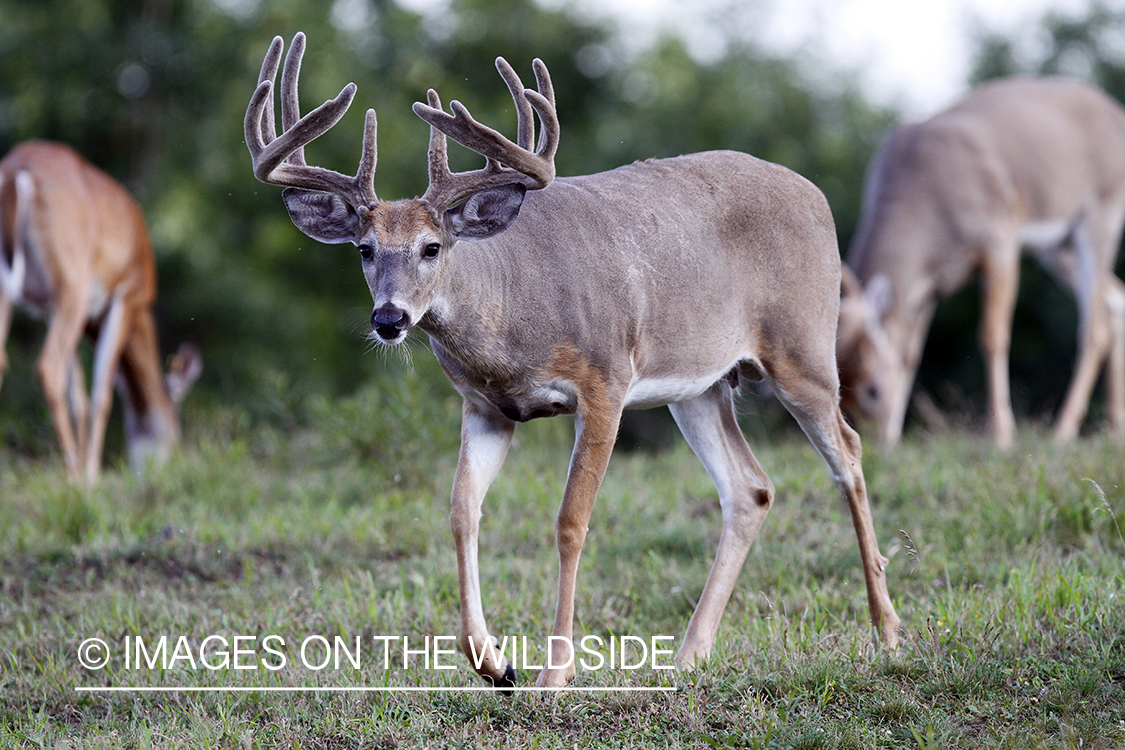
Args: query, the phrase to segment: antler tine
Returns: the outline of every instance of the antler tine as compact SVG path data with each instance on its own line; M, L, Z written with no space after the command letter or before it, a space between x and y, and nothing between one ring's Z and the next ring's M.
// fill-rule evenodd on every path
M536 78L538 91L525 90L525 96L540 115L542 124L539 145L536 152L552 160L557 150L559 134L561 129L557 117L556 102L552 83L545 63L536 57L533 61L533 68Z
M282 105L283 133L276 136L272 100L273 87L283 44L280 36L274 39L264 60L258 86L251 98L244 125L247 146L252 156L254 174L260 181L284 186L338 194L354 206L363 206L376 200L373 183L376 154L376 123L373 110L367 113L359 171L355 177L350 177L329 169L306 165L302 147L333 127L345 114L356 93L355 83L348 83L338 95L301 117L297 99L297 82L304 46L304 35L298 32L285 62L282 84Z
M428 152L428 172L430 185L434 186L445 182L451 175L448 165L447 146L447 140L445 134L437 128L431 126L431 131ZM440 112L442 108L440 97L435 90L431 88L427 92L427 99L429 108Z
M263 83L269 82L269 89L272 93L272 82L275 80L284 44L282 37L276 35L271 43L263 62L258 81L258 88L261 89ZM257 119L262 141L267 144L273 141L277 136L273 108L262 106ZM249 118L249 110L246 118Z
M355 180L362 199L366 205L377 201L374 185L374 179L377 162L377 122L376 113L373 108L369 108L366 112L363 138L360 161Z
M300 118L298 91L298 81L306 43L304 32L298 32L295 36L285 59L280 88L281 100L282 132L289 131ZM305 165L303 144L286 159L290 164Z
M546 188L556 175L553 160L558 140L559 128L550 79L541 60L537 65L536 74L540 92L525 89L514 71L502 58L497 58L497 67L512 94L516 106L518 123L517 143L512 142L498 132L476 121L459 101L450 102L451 115L443 111L436 93L428 93L429 104L415 103L412 110L431 126L430 169L431 183L422 200L436 206L450 206L468 194L495 185L517 182L532 190ZM487 158L486 168L477 171L453 174L449 172L444 135ZM533 128L531 109L537 113L542 123L539 149L532 152Z
M469 173L452 174L448 164L448 151L446 134L432 125L428 153L428 167L429 185L421 200L425 203L437 206L446 206L453 205L472 189L478 189L485 186L485 176L497 172L501 166L489 158L485 169ZM443 114L440 97L435 90L429 89L427 93L428 108ZM415 112L422 105L416 104Z
M514 102L517 114L517 145L520 149L529 150L533 149L534 127L532 108L526 97L523 96L524 88L523 83L510 64L502 57L497 57L495 63L497 69L506 83Z
M272 109L265 106L272 96L273 84L271 80L260 81L251 97L244 123L244 131L245 141L253 159L255 176L264 179L259 173L259 165L262 152L277 139ZM269 173L267 168L263 174Z

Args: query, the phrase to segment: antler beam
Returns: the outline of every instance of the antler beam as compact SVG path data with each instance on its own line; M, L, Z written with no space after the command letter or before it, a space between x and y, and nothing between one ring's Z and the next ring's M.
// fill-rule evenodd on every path
M557 149L560 129L555 104L553 87L545 64L539 58L533 61L538 91L526 89L512 67L502 58L497 58L496 66L512 95L517 113L517 142L514 143L498 132L478 122L459 101L450 103L451 114L444 112L438 95L432 88L427 93L428 104L415 103L412 110L432 127L429 155L430 184L422 200L431 205L446 207L479 190L500 184L519 183L531 190L544 189L555 177L554 157ZM472 172L452 173L448 165L446 136L487 158L486 167ZM541 126L538 148L532 150L534 131L532 110L539 115Z
M354 83L347 84L335 98L327 101L301 118L299 110L297 86L306 37L300 31L295 36L285 60L281 84L283 133L276 135L272 93L283 47L281 36L274 38L263 62L257 88L251 98L244 122L246 143L252 157L254 175L264 183L338 194L354 206L366 206L378 200L373 185L377 156L376 137L377 123L374 109L367 110L359 169L354 178L326 168L306 165L303 147L333 127L349 108L357 89Z

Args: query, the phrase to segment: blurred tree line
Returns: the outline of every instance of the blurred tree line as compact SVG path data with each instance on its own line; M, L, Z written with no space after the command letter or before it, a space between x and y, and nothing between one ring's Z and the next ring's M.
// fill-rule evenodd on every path
M528 80L533 56L545 59L555 84L563 135L556 163L561 176L609 169L633 160L717 148L737 149L786 165L814 181L828 195L844 249L856 222L865 164L897 113L867 101L848 73L826 74L727 33L723 54L711 62L698 62L676 36L663 36L638 54L627 54L622 39L630 30L525 0L454 0L426 16L390 0L78 0L0 0L0 154L26 138L65 140L126 185L144 207L158 258L160 281L158 314L165 353L183 339L199 343L205 356L205 378L191 398L243 405L251 416L288 419L288 406L313 393L333 398L404 371L400 358L370 352L365 341L371 302L351 246L320 246L294 229L280 201L280 189L256 182L243 141L243 116L270 38L305 31L309 39L301 80L302 109L307 111L353 80L360 87L355 104L343 120L308 149L309 161L351 174L357 166L363 111L372 106L379 114L378 193L387 199L416 195L425 190L427 128L409 109L430 87L466 103L477 118L510 135L515 130L511 100L491 61L501 54ZM1054 46L1032 64L1016 58L1011 41L982 34L977 78L1035 66L1069 65L1076 48L1090 59L1090 76L1125 97L1121 60L1098 47L1121 37L1122 15L1102 9L1080 23L1047 20ZM0 440L11 449L36 452L52 440L32 365L44 337L42 324L18 314L7 348L13 363L0 394ZM454 147L450 155L454 170L479 167L480 158ZM732 0L732 13L747 9L755 0ZM413 367L428 369L431 358L420 354ZM1040 346L1051 334L1020 345Z

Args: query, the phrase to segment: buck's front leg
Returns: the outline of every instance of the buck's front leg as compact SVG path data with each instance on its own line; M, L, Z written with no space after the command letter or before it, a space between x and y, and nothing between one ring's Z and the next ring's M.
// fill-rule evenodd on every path
M575 423L576 439L563 498L556 518L556 542L560 565L556 613L548 655L548 661L536 681L536 687L564 687L575 676L573 637L574 600L578 565L595 499L611 455L620 421L621 407L580 410Z
M451 501L451 525L456 547L461 613L459 645L475 670L490 684L499 687L513 687L515 678L514 669L496 647L494 639L489 635L482 607L478 560L478 541L482 502L488 488L496 476L509 448L515 424L501 415L484 413L466 399L464 403L461 445Z

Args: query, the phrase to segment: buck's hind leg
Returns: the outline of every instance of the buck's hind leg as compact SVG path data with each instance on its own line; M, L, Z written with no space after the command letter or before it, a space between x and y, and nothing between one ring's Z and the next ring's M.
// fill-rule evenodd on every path
M861 463L861 445L859 436L847 423L839 408L838 387L833 376L823 379L801 376L800 372L835 372L824 368L804 369L789 367L768 379L778 397L798 422L817 450L828 464L833 480L848 502L859 545L872 623L883 645L889 648L897 648L899 621L887 589L885 569L889 561L880 553L871 515Z
M678 426L716 485L722 511L723 525L715 560L676 657L677 664L682 668L690 668L709 655L715 640L722 615L735 586L744 561L773 500L774 488L752 453L736 421L732 388L725 379L700 396L690 400L668 405Z
M473 667L489 684L499 687L513 687L515 678L514 670L489 634L483 611L478 561L478 545L481 508L486 491L496 476L509 448L515 424L502 416L483 413L466 400L464 404L461 445L451 500L451 523L456 549L461 610L459 645Z

